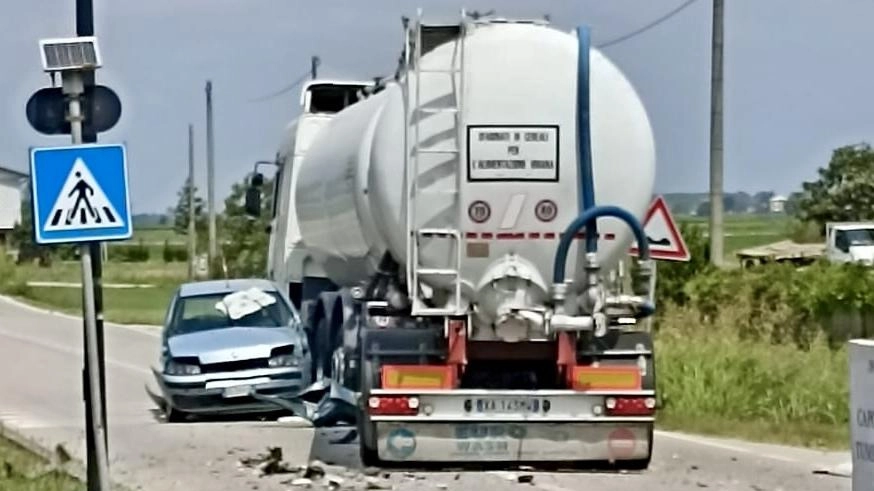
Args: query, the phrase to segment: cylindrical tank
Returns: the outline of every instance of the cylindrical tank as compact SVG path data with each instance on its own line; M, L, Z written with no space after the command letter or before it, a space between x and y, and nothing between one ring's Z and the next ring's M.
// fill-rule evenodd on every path
M420 160L414 221L417 227L457 229L462 235L461 269L467 298L487 306L493 321L500 309L486 287L509 275L535 286L516 301L537 304L545 298L559 234L580 212L580 173L578 160L576 104L578 43L575 35L542 25L522 23L489 23L473 26L463 41L463 76L444 71L461 67L461 43L455 40L436 47L421 58L419 76L408 72L410 141L405 142L405 95L401 84L392 82L381 92L340 112L317 136L295 172L299 173L294 193L302 240L333 281L341 285L357 284L369 277L386 250L402 265L407 259L407 204L404 191L404 154L407 143ZM595 203L623 207L642 220L652 195L655 165L654 140L646 112L631 84L615 66L597 50L590 51L590 121ZM613 218L599 220L599 259L603 267L612 267L627 252L633 240L629 228ZM419 252L422 267L439 268L456 267L447 241L434 240ZM579 278L574 253L569 260L568 278ZM422 279L438 288L446 279ZM456 113L440 109L459 108L459 119Z

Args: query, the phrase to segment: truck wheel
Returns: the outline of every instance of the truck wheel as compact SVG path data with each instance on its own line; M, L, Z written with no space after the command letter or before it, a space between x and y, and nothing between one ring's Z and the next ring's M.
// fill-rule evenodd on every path
M374 363L368 359L362 350L361 356L360 373L361 403L359 409L360 413L357 419L357 426L359 437L359 454L362 465L366 467L379 467L381 464L378 454L378 450L374 445L372 448L369 441L372 436L375 436L376 426L365 417L367 400L371 389L375 387L375 370Z

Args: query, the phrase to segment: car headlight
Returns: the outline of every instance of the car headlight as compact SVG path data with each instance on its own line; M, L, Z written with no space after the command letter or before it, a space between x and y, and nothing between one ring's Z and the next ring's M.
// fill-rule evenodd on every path
M298 366L298 361L297 356L289 354L283 354L281 355L272 356L269 360L268 364L270 368L289 367L294 367Z
M169 375L199 375L201 372L200 366L195 364L182 363L171 360L168 360L165 366L165 373Z

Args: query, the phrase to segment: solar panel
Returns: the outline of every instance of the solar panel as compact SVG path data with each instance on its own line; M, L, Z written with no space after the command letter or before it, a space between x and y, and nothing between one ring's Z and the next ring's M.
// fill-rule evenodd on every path
M99 68L101 64L96 37L80 37L78 38L40 40L44 71L61 71Z

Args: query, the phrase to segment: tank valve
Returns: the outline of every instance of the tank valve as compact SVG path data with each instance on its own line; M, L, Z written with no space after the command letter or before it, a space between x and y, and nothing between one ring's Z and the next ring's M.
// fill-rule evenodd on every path
M607 334L608 329L608 325L607 316L601 312L597 312L592 315L594 323L594 337L600 338Z

